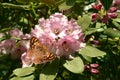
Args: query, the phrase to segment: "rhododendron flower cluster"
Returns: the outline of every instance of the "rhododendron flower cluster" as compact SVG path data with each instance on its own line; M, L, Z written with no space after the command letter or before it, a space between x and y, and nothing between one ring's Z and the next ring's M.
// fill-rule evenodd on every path
M0 42L0 54L5 55L11 55L9 56L13 59L20 59L22 53L26 52L29 44L27 44L28 42L29 41L24 39L30 39L30 35L28 34L23 34L23 32L17 28L14 29L7 32L5 33L10 36L10 39L7 39ZM0 37L4 37L6 35L3 33L1 33ZM15 40L17 39L20 39L20 41Z
M81 29L80 27L74 19L72 19L69 21L66 16L61 13L56 13L52 15L47 19L42 18L40 19L39 19L38 23L35 27L35 28L31 30L31 36L33 36L37 37L42 44L46 46L49 51L58 57L64 56L68 58L68 59L72 59L76 52L78 51L85 46L84 39L84 34L83 34ZM24 53L22 56L23 67L25 67L31 65L31 60L27 55L27 53Z
M104 11L103 5L99 2L98 4L94 4L93 3L92 8L98 11L98 13L93 13L92 16L92 21L94 22L98 20L99 20L104 23L108 23L110 19L112 19L117 18L118 14L116 13L117 9L117 7L112 6L114 7L109 7L111 8L107 11Z
M68 21L67 17L63 15L60 13L56 13L52 15L51 15L49 19L46 19L42 18L39 20L39 24L35 26L35 29L32 29L31 34L32 36L36 36L45 46L47 46L48 49L53 53L59 56L63 56L63 55L68 57L80 49L85 46L85 43L83 43L84 36L80 27L81 26L78 26L76 21L72 19L73 20Z

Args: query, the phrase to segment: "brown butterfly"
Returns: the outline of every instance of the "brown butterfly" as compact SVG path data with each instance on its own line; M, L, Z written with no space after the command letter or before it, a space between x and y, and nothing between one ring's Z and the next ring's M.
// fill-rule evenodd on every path
M43 45L36 37L32 37L30 41L30 47L27 53L27 56L32 60L34 64L40 64L53 61L55 57L55 55L48 50L47 50L46 46Z

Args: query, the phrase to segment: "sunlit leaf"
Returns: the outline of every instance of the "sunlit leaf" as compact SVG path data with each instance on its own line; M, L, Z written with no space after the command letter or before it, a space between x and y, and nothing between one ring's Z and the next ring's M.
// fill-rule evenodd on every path
M120 18L114 18L116 19L112 19L112 20L120 23Z
M81 56L87 61L90 62L92 62L92 57L84 55Z
M63 3L58 6L60 10L67 10L71 8L72 7L74 6L72 5L67 5L65 1L64 3Z
M73 58L73 60L66 60L66 61L63 65L65 68L74 73L80 74L81 73L84 71L84 65L82 59L80 57L77 57Z
M111 29L113 28L109 28L107 29L103 32L109 36L114 38L115 37L120 37L120 31L116 30Z
M24 77L14 77L9 80L34 80L34 76L32 75Z
M41 80L54 80L54 79L56 76L58 72L59 64L59 60L58 59L54 60L51 64L47 64L42 70L39 78Z
M83 48L82 49L79 53L80 54L92 57L96 57L105 55L106 53L94 47L90 46L87 46Z
M84 32L89 26L91 22L91 20L90 16L86 15L84 16L80 18L79 18L77 22L78 22L78 26L79 24Z
M25 76L31 74L35 71L35 68L33 67L28 67L24 68L18 68L13 71L13 73L17 76Z

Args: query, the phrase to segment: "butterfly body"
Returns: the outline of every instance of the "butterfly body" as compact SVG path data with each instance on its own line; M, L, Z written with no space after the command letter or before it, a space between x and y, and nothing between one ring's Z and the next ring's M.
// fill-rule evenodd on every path
M48 50L47 50L46 46L43 45L36 37L32 37L30 41L30 47L27 53L28 53L28 57L32 60L34 64L40 64L53 61L55 57L55 55Z

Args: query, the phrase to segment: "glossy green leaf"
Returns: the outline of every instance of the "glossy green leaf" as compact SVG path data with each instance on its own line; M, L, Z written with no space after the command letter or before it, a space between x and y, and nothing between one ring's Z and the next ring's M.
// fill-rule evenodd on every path
M105 9L105 10L109 10L110 6L111 7L113 0L100 0Z
M42 69L39 79L42 80L54 80L54 79L56 76L58 72L59 64L59 60L57 59L55 60L50 64L44 65L46 66Z
M32 75L24 77L14 77L9 80L34 80L34 76Z
M82 50L78 53L84 55L91 57L93 57L104 56L106 53L94 47L90 46L87 46L83 48L82 49Z
M84 71L84 65L82 59L80 57L77 57L73 58L73 60L66 60L64 64L63 65L65 68L74 73L80 74L81 73Z
M120 37L120 31L116 30L111 29L113 28L109 28L107 29L103 32L109 36L114 38L115 37Z
M78 22L78 26L79 24L84 32L89 26L91 22L91 20L90 16L86 15L81 18L79 18L77 22Z
M35 70L35 68L33 67L28 67L24 68L18 68L13 71L13 73L17 76L24 76L32 74Z

